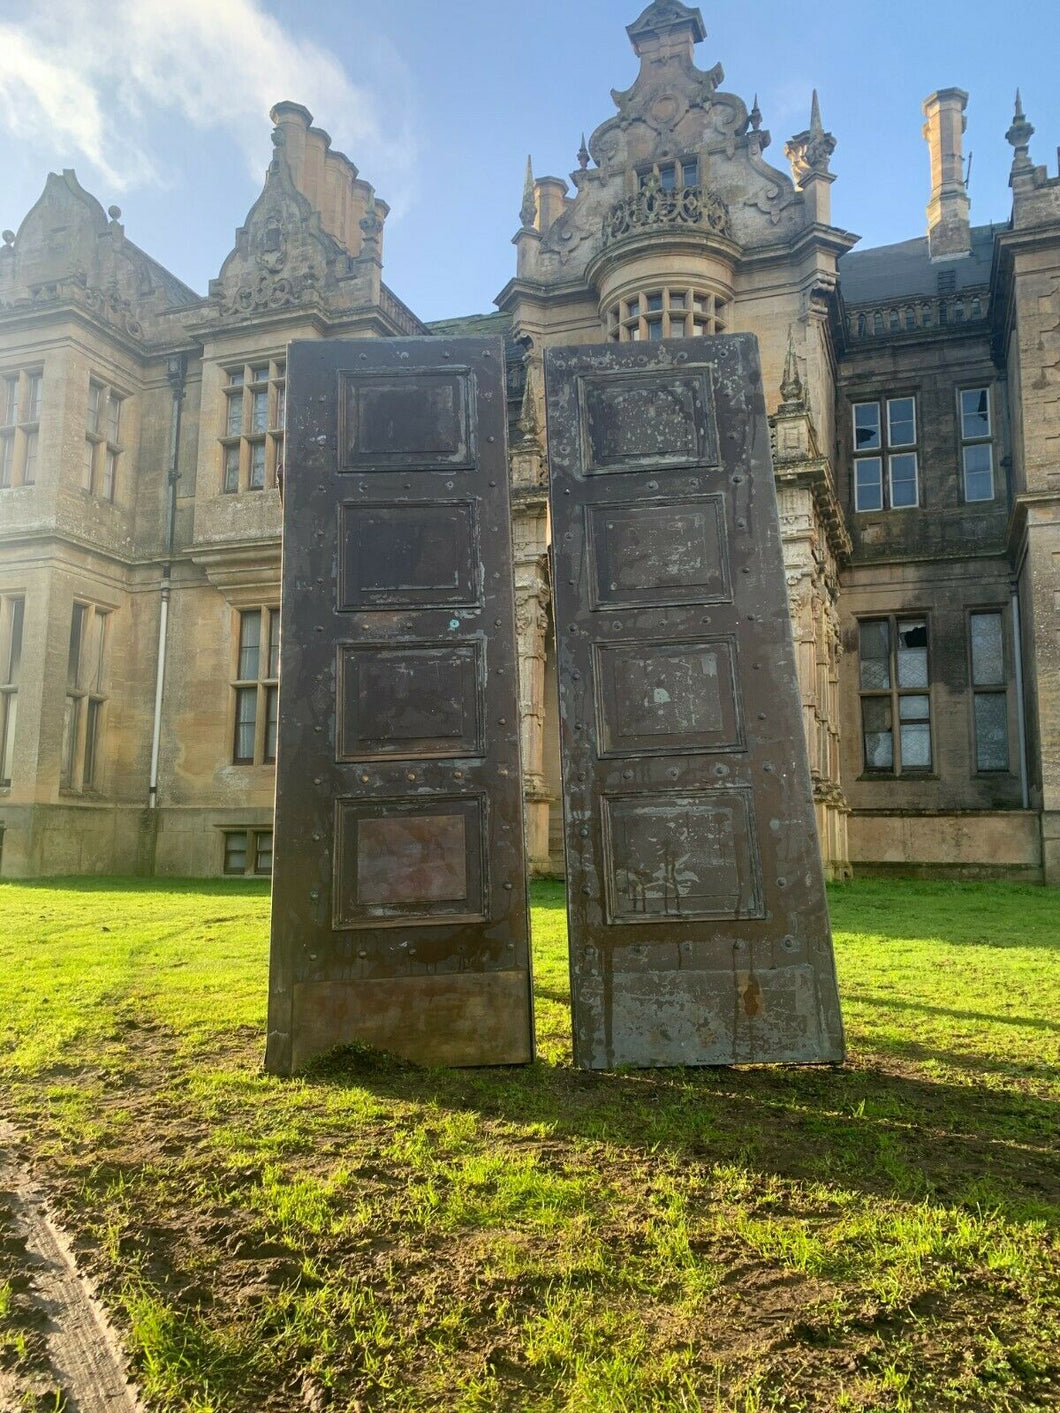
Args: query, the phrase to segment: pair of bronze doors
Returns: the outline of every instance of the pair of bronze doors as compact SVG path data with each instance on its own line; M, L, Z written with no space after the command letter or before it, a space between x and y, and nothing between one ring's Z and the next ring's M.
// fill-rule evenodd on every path
M546 390L575 1063L593 1067L841 1060L842 1033L794 662L757 347L750 335L649 345L548 349ZM299 342L289 348L275 865L267 1068L287 1074L335 1045L365 1042L428 1064L524 1064L534 1057L533 1018L519 743L519 671L514 621L503 346L496 339Z

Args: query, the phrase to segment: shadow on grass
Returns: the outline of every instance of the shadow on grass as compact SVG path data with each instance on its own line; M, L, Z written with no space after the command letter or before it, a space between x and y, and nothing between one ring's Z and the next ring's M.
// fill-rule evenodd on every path
M908 1011L974 1022L1008 1025L1060 1033L1060 1022L1040 1018L973 1011L937 1006L917 1001L907 1001L890 997L882 997L852 988L843 988L843 1002L854 1002L887 1010ZM552 999L565 999L556 994Z
M524 1069L463 1071L419 1070L389 1056L360 1050L335 1052L305 1077L311 1086L358 1086L386 1099L478 1113L485 1121L541 1126L548 1135L670 1157L678 1164L740 1166L793 1182L828 1183L903 1202L928 1199L945 1204L998 1210L1016 1220L1038 1219L1060 1226L1060 1167L1055 1160L1058 1106L1045 1100L853 1067L588 1073L540 1061Z
M129 877L85 875L72 875L30 879L2 878L0 885L51 893L61 890L87 894L104 894L153 893L191 895L231 895L268 896L271 891L271 880L267 878L242 877L204 878Z

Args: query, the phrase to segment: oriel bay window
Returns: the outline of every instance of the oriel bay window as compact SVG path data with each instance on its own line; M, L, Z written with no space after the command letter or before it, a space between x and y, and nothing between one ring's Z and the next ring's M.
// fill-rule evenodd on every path
M1004 772L1009 770L1008 687L1005 659L1003 616L1001 610L972 612L969 616L969 642L972 688L975 768L977 772Z
M959 390L958 395L962 469L963 497L966 502L992 501L995 497L995 490L990 392L988 386Z
M224 422L222 437L222 492L232 494L247 490L260 490L276 484L277 467L282 459L285 415L285 360L263 359L232 368L226 371Z
M667 286L638 292L610 306L605 315L608 336L611 341L654 341L672 337L699 337L724 332L727 319L727 302L704 289L688 286Z
M859 675L865 772L892 775L907 775L931 770L932 754L927 619L920 617L891 616L859 622Z
M24 616L24 597L4 594L0 596L0 787L8 786L12 783L14 742L17 712Z
M911 396L853 403L854 475L855 510L859 512L913 508L919 504L916 399Z
M106 700L106 655L110 611L89 603L75 602L72 607L61 752L60 788L72 791L99 789L101 784L101 750Z
M275 760L276 748L278 697L279 609L262 608L240 612L239 620L236 678L234 682L234 719L233 764L272 764Z

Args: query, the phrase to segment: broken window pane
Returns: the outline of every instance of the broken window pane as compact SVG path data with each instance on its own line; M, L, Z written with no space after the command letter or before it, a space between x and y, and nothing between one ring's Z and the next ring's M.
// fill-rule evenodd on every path
M878 402L854 404L854 424L855 450L860 451L878 450L881 446L881 433L880 408Z
M986 438L991 436L988 392L987 388L966 389L960 392L961 418L962 427L961 431L962 439L968 440Z
M898 628L897 674L899 687L907 688L926 687L928 683L927 642L927 630L925 621L899 621Z

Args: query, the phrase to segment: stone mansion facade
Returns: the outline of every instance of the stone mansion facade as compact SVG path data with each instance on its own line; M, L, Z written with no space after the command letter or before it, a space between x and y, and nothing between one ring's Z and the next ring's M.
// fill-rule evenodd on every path
M887 870L1005 876L1060 884L1060 179L1032 161L1032 128L1016 99L1009 218L972 227L961 154L966 93L942 88L923 103L930 172L926 235L868 251L830 221L833 148L814 94L808 127L775 150L757 107L722 89L723 69L696 67L702 15L679 0L654 0L628 29L641 73L581 149L569 180L527 173L513 275L492 313L425 325L381 280L386 204L296 102L274 108L274 153L262 190L206 295L191 290L143 252L70 171L49 175L41 198L0 247L0 876L71 873L264 874L271 870L281 517L277 476L283 457L285 352L289 339L501 334L506 344L524 770L530 862L542 872L562 863L551 628L542 363L546 345L753 331L761 347L795 641L822 850L831 875Z

